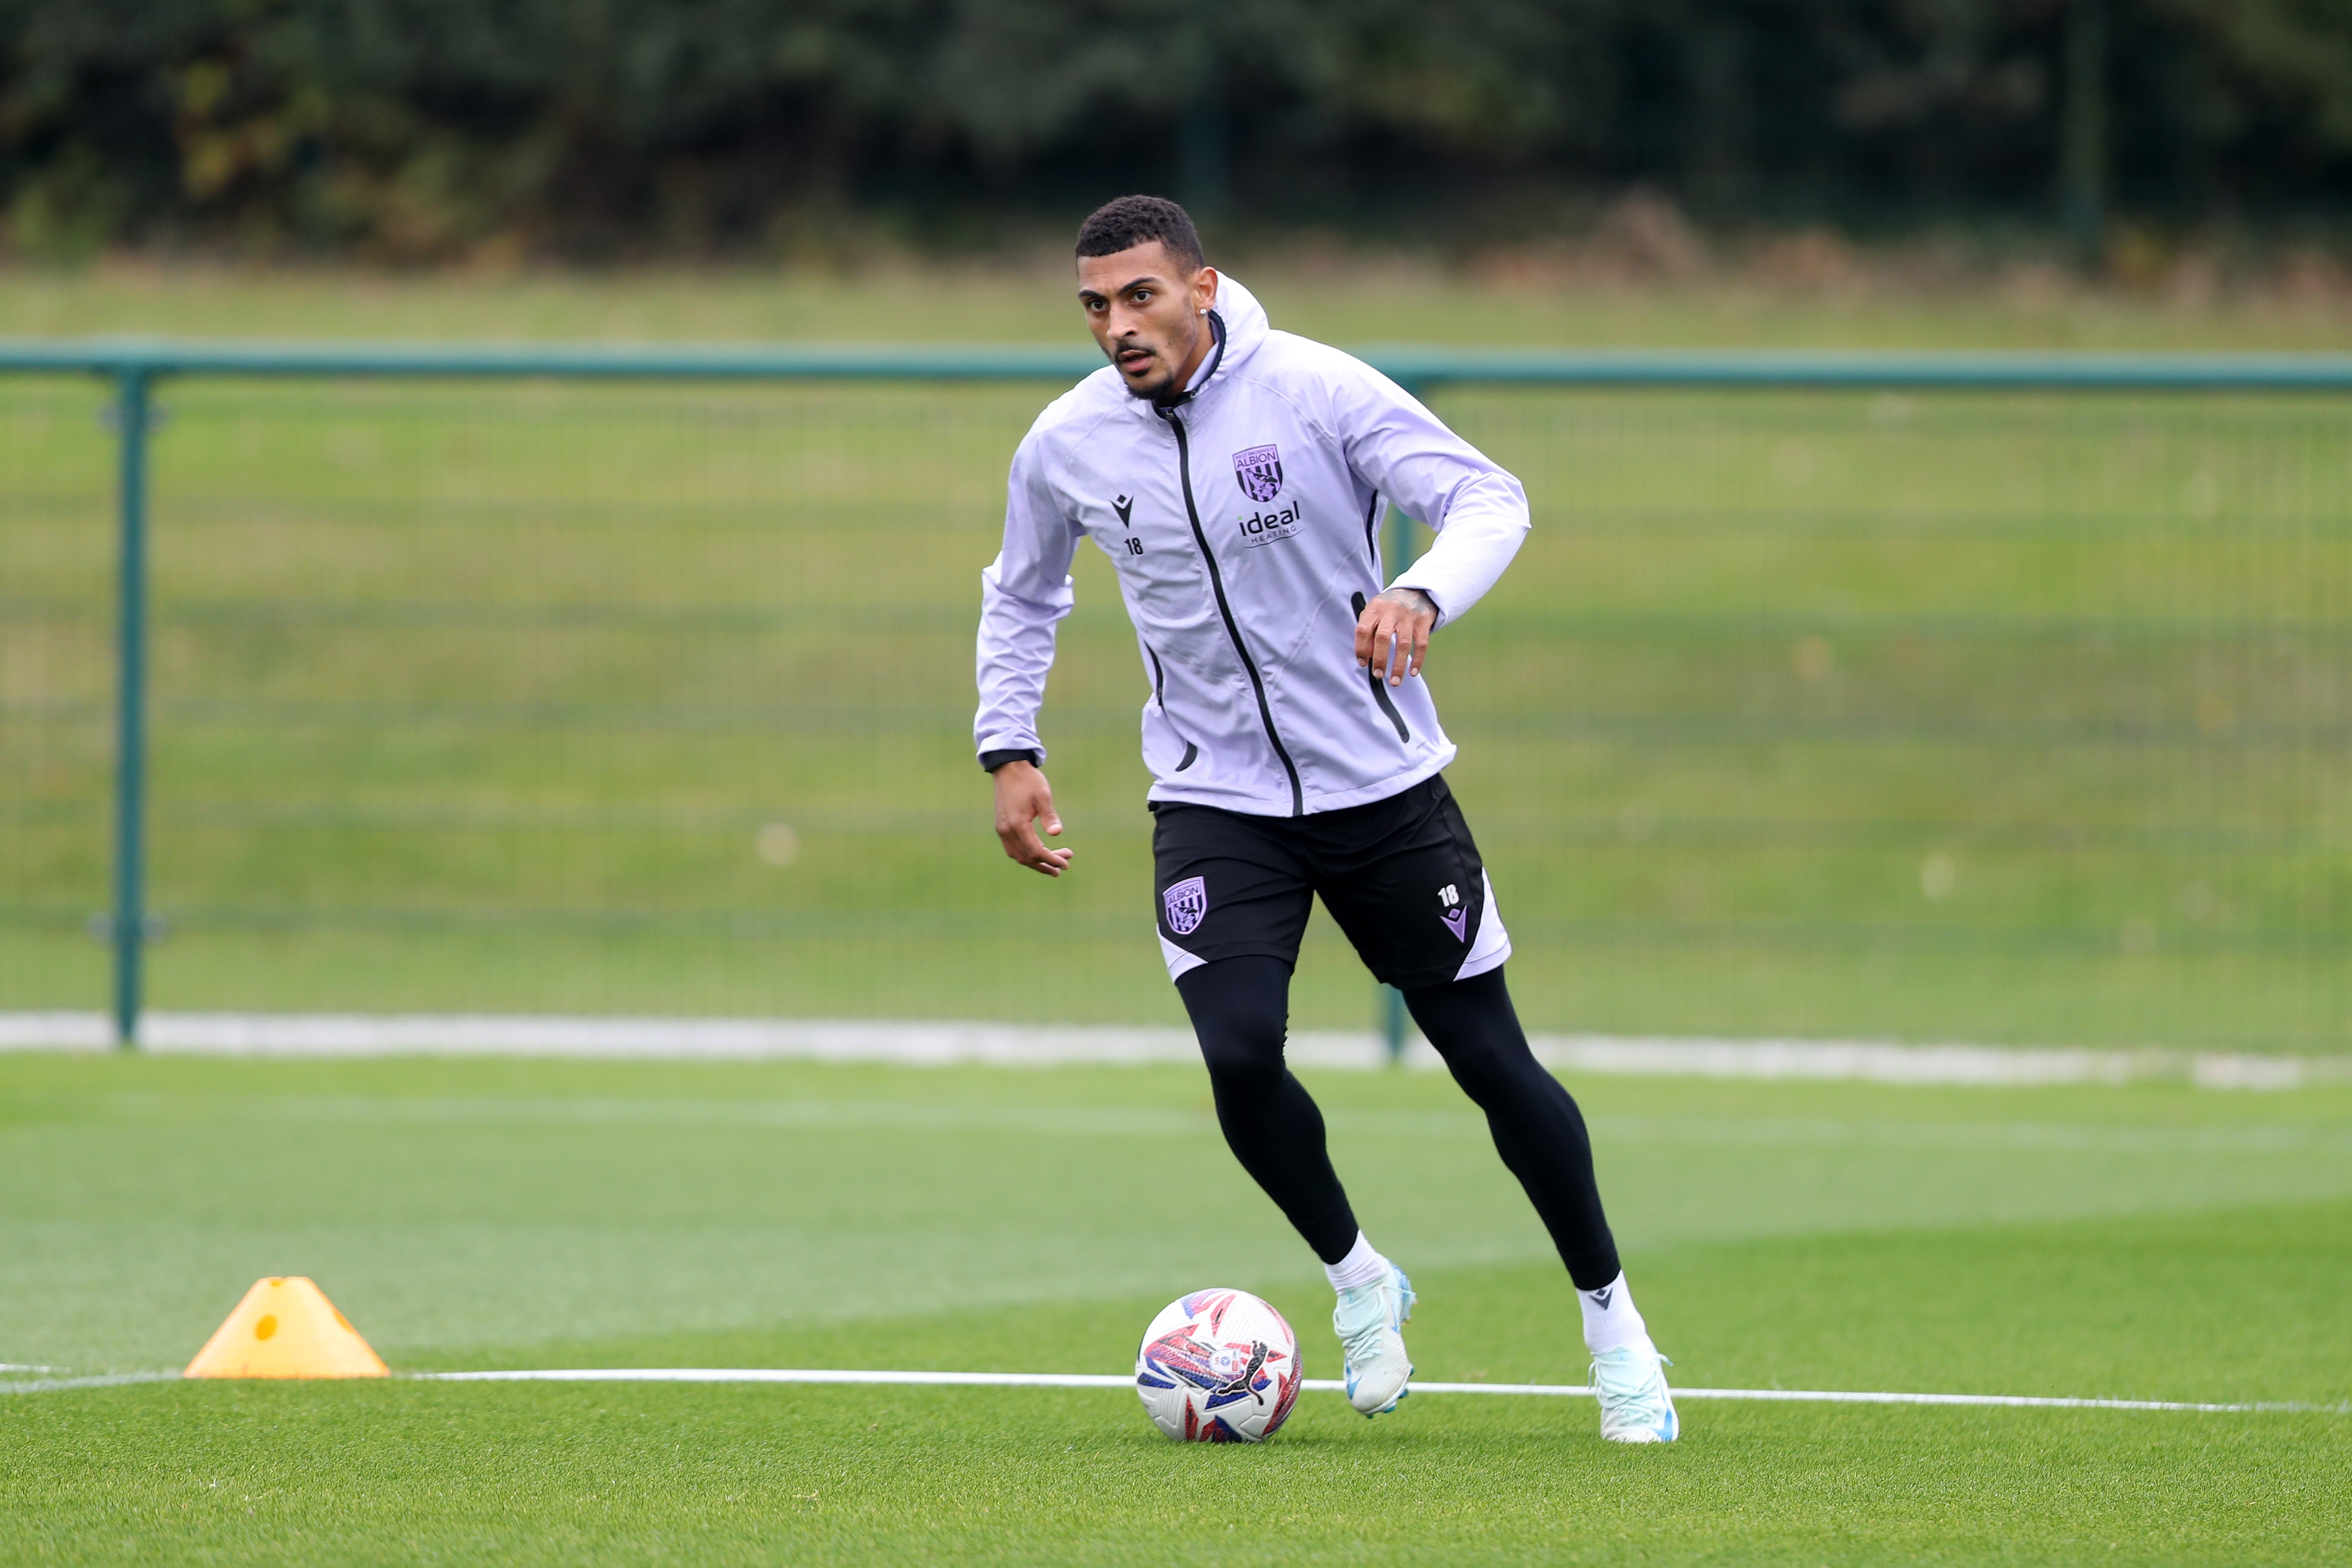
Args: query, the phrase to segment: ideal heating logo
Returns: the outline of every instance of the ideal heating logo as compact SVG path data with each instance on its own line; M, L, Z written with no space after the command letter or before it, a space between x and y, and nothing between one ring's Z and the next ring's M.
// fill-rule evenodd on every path
M1300 525L1300 507L1296 500L1286 507L1259 510L1244 516L1237 516L1237 525L1243 543L1253 548L1293 537Z

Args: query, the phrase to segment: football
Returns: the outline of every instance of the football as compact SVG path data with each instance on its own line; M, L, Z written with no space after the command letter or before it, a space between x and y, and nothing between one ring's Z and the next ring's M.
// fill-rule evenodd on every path
M1146 1330L1137 1360L1136 1386L1148 1415L1164 1435L1176 1441L1257 1442L1272 1436L1286 1420L1301 1386L1302 1373L1297 1339L1281 1314L1266 1301L1236 1289L1212 1289L1191 1292L1160 1310Z

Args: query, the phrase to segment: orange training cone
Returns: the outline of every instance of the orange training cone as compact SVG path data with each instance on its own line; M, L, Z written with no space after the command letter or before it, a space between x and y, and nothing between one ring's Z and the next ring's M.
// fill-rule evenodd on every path
M388 1377L388 1368L310 1279L285 1276L258 1280L184 1370L186 1377Z

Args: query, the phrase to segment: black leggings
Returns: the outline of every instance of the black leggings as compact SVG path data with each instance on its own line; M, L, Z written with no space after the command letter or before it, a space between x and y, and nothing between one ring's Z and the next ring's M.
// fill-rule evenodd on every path
M1337 1263L1351 1249L1360 1227L1326 1151L1325 1124L1310 1095L1284 1065L1290 965L1277 958L1249 956L1222 960L1192 969L1177 981L1208 1066L1220 1124L1234 1155L1326 1263ZM1481 976L1404 992L1407 1006L1463 1089L1486 1112L1497 1151L1527 1192L1580 1290L1603 1288L1619 1274L1618 1256L1598 1194L1587 1128L1571 1096L1531 1055L1499 969Z

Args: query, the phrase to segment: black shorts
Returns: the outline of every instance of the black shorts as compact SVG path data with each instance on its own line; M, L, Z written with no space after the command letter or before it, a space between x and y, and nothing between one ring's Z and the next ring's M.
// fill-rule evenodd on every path
M1270 956L1293 964L1317 894L1376 978L1406 990L1470 977L1499 966L1511 952L1475 844L1444 778L1433 776L1381 802L1296 817L1253 816L1190 804L1155 803L1154 848L1160 935L1171 980L1202 963L1244 955Z

